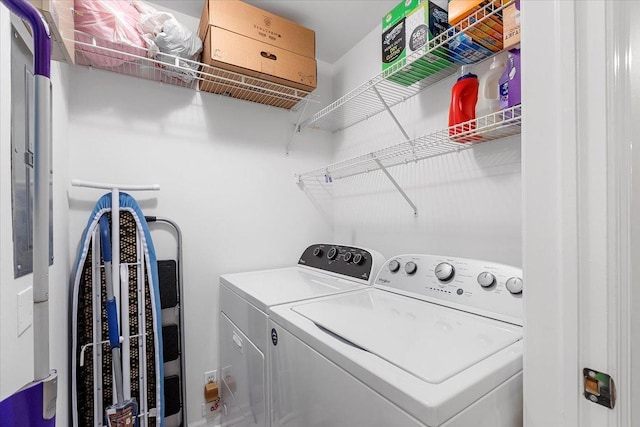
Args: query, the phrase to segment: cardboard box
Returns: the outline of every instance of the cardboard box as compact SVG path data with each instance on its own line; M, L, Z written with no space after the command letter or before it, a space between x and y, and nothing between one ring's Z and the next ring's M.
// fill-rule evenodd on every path
M228 95L234 97L286 108L291 108L298 101L290 95L295 94L297 89L307 92L313 91L317 86L316 76L317 72L315 60L214 26L209 26L205 37L202 62L222 70L226 70L280 85L289 86L291 90L266 84L257 80L244 81L253 86L266 88L262 97L259 90L248 90L246 84L233 85L233 80L240 78L217 70L203 68L203 73L212 74L200 82L200 90Z
M482 9L494 0L449 0L448 7L448 21L451 26L457 26L462 30L466 30L466 34L470 36L474 43L492 52L497 52L503 49L503 23L501 14L495 14L488 18L482 20L482 22L467 30L468 26L485 17Z
M407 64L402 70L388 77L391 81L408 86L451 65L445 46L423 56L426 46L430 40L448 29L447 17L446 0L433 0L429 1L415 0L403 0L383 18L382 29L382 71Z
M516 2L506 7L503 12L504 28L504 36L503 41L504 45L504 49L510 49L519 44L520 42L520 0L516 0Z
M487 57L491 56L493 52L474 42L470 35L464 33L459 33L449 42L450 58L454 63L471 64L476 63Z
M51 59L56 61L65 62L71 64L75 63L74 25L74 15L73 8L74 2L71 0L30 0L28 1L41 12L49 27L51 34Z
M315 32L296 23L263 10L238 0L205 0L198 33L200 37L204 42L209 25L225 29L232 32L315 60Z

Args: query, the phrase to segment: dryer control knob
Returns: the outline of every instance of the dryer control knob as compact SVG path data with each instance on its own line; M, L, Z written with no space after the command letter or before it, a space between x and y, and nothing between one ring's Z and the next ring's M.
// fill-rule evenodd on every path
M364 262L364 258L363 255L358 253L359 254L355 254L353 258L353 262L357 265L359 265L363 263Z
M406 263L404 268L406 273L409 275L412 275L416 273L417 269L417 265L412 261L410 261Z
M454 266L446 262L442 262L436 266L435 270L435 274L438 280L442 282L446 282L454 277L455 271Z
M323 254L323 252L321 248L320 247L316 247L313 251L313 255L317 257L321 257Z
M327 258L331 260L335 259L337 255L337 249L334 247L333 247L328 251L327 256Z
M479 284L484 288L488 288L494 285L496 281L495 277L492 273L486 272L484 272L479 274L477 278L478 284Z
M396 260L393 260L389 262L388 267L390 271L390 272L395 273L399 271L400 267L400 263Z
M519 294L522 292L523 288L523 282L521 278L517 277L510 277L506 282L506 286L509 291L513 294Z
M353 256L354 255L350 252L346 252L344 255L344 261L346 262L350 262Z

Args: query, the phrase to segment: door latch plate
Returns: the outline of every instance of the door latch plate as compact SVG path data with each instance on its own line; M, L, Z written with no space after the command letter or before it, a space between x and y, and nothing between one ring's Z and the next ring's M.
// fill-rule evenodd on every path
M583 368L584 386L584 395L587 400L599 404L608 408L613 409L616 402L616 392L614 380L610 375L588 368Z

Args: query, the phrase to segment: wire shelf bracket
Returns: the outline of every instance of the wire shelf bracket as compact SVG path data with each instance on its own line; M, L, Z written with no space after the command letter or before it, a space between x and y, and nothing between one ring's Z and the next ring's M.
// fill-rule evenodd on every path
M373 90L379 99L381 103L401 132L404 136L406 141L410 141L411 139L406 132L404 128L399 121L389 106L380 93L378 89L374 85Z
M407 202L410 205L414 212L414 216L418 216L418 211L417 207L402 188L388 171L386 167L382 163L380 160L374 157L373 161L374 160L378 166L383 172L386 176L391 182L401 195Z
M303 107L298 116L298 120L294 126L294 130L285 148L285 152L286 156L288 156L290 151L291 146L296 135L301 133L301 123L307 108L309 102L308 101L304 101L304 103Z

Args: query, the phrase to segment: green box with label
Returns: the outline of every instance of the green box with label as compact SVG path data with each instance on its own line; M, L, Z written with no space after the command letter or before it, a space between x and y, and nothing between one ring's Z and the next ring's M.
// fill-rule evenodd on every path
M391 72L399 68L403 69L390 75L388 79L404 86L408 86L451 65L448 54L446 45L438 48L423 56L429 41L449 28L447 12L447 0L403 0L383 18L382 27L382 69Z

